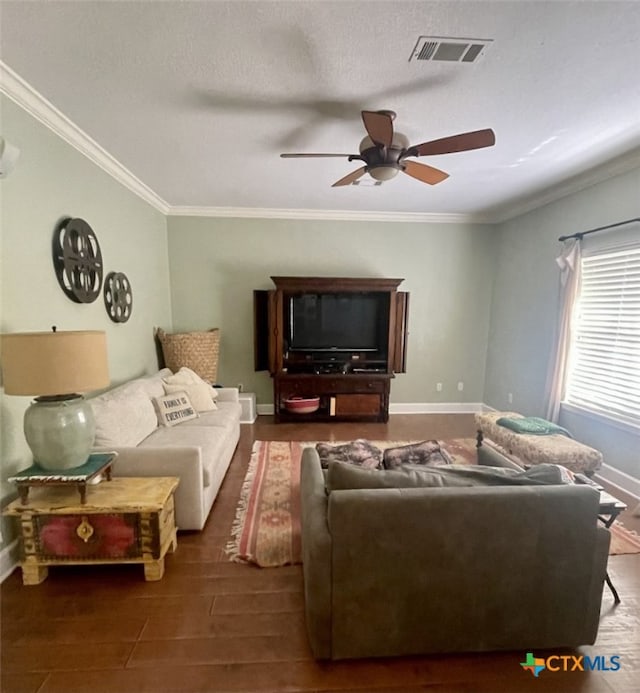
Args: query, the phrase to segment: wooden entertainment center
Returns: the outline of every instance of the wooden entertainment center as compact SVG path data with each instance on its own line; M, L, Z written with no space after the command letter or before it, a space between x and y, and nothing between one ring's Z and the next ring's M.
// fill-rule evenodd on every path
M402 279L372 278L300 277L271 277L276 288L272 290L256 290L254 294L255 370L268 370L273 379L275 421L371 421L386 422L388 418L390 383L395 373L405 372L407 332L408 293L397 291ZM317 411L305 414L289 412L286 402L292 398L320 398Z

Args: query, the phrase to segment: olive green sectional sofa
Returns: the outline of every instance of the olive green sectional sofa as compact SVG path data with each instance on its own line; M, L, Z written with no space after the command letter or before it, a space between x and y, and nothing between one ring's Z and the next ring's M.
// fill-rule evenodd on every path
M567 484L422 487L419 471L404 471L407 487L395 487L402 472L367 470L335 462L324 472L316 449L308 448L303 452L301 476L302 541L306 623L312 651L318 660L469 651L524 650L578 646L596 641L610 536L608 530L597 525L598 493L588 486Z

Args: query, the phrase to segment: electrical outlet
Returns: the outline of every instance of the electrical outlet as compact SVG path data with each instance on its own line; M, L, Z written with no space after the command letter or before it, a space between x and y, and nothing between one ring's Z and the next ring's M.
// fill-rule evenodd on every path
M458 392L459 391L463 391L464 387L464 383L461 381L459 381L457 385Z
M436 391L438 392L442 392L443 386L444 385L440 382L439 381L436 385Z

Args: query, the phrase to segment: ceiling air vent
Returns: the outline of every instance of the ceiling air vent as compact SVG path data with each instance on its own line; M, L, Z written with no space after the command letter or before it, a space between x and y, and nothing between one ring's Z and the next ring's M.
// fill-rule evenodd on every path
M464 63L473 63L483 54L484 50L492 43L492 39L473 39L461 38L420 36L417 41L408 61L442 61Z

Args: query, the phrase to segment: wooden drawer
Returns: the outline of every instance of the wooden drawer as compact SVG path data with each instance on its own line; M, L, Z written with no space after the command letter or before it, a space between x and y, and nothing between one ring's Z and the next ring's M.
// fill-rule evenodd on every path
M380 412L381 404L381 397L377 394L338 394L335 398L335 412L336 416L341 416L352 415L356 416L361 415L376 415Z
M358 379L359 380L354 381L348 391L350 393L382 393L385 391L386 381L382 380L372 380L366 381Z

